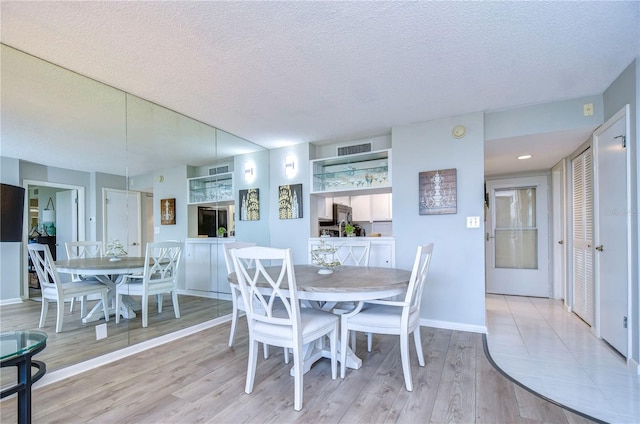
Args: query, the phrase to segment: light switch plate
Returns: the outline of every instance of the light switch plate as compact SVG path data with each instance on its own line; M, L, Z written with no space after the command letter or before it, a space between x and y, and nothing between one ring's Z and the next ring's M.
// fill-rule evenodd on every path
M480 217L476 216L470 216L472 217L467 217L467 228L479 228L480 226Z
M155 228L154 226L154 234L156 235L160 234L160 227L156 226Z

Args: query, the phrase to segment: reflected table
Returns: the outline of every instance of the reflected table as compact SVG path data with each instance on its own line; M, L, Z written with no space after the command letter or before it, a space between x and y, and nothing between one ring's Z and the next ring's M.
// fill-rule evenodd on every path
M410 271L401 269L377 267L340 266L335 268L331 274L318 274L318 266L308 265L294 265L298 299L302 301L310 302L313 306L326 311L332 311L337 302L355 303L386 298L402 294L406 290L411 275ZM305 346L304 358L304 372L307 372L315 361L322 357L330 358L330 352L322 348L317 349L312 346ZM357 369L361 368L362 362L349 347L339 345L337 350L347 349L347 367ZM267 272L275 279L282 267L266 267ZM238 284L236 272L229 274L228 280L233 284ZM286 290L288 288L285 279L282 288Z
M77 274L85 276L95 276L98 280L106 285L110 288L108 295L109 309L110 314L115 314L115 300L116 286L125 274L143 273L144 267L145 257L122 257L115 261L108 257L99 257L97 258L81 258L56 261L55 264L58 272ZM134 311L141 309L141 305L128 296L123 296L123 302L120 313L125 318L134 318L136 315ZM96 321L102 318L102 301L100 300L82 320L83 323Z
M46 347L47 333L37 330L20 330L0 333L0 352L1 368L15 366L17 367L17 383L13 386L1 391L0 399L17 393L18 399L18 424L31 423L31 388L32 384L39 380L46 372L46 366L44 362L32 360L32 356L40 352ZM31 375L32 367L39 369L35 375Z

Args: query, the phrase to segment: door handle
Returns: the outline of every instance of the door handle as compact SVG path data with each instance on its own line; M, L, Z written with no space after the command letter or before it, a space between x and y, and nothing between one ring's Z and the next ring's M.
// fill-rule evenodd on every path
M132 245L132 246L136 246L139 244L137 242L133 242Z
M558 244L563 245L564 243L563 239L562 241L561 239L559 242L558 240Z
M486 235L485 240L486 238L487 243L488 242L490 238L495 238L495 236L491 236L490 233L487 232Z
M598 245L600 246L596 246L595 249L596 250L600 252L603 252L604 250L604 249L603 245Z

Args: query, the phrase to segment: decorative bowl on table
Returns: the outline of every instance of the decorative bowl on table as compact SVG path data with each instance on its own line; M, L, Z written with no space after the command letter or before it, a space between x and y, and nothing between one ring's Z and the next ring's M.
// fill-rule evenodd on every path
M320 268L318 271L319 274L332 274L334 268L342 264L336 259L335 255L340 246L338 246L327 244L325 240L320 240L319 244L312 247L311 251L312 263Z
M120 261L122 256L126 256L127 252L124 250L124 246L117 240L115 240L110 243L107 243L105 251L105 256L110 258L109 261Z

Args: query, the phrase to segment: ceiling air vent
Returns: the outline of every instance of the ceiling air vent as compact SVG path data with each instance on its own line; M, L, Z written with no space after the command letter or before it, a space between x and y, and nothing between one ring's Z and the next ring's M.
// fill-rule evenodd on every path
M216 175L229 172L229 165L225 165L223 166L219 166L214 168L210 168L209 171L209 175Z
M337 150L337 155L340 156L356 154L361 153L372 152L372 143L367 143L348 146L338 147Z

